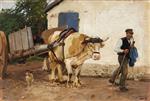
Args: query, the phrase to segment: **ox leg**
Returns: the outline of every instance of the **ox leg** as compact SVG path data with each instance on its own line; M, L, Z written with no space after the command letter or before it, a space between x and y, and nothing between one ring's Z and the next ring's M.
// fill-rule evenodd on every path
M72 72L72 67L69 60L66 60L66 65L68 77L67 75L67 87L70 87L69 83L73 83L72 82L71 80L73 71Z
M63 82L63 80L62 69L61 65L59 65L57 66L58 74L58 78L59 82Z
M72 73L68 73L67 82L67 87L72 87L71 83L72 83L71 79L72 77Z
M45 58L44 59L42 69L43 70L45 71L48 70L47 64L47 60L49 59Z
M2 70L2 79L6 78L7 74L7 70L8 58L8 51L6 46L6 49L3 53L3 61L2 65L3 63L2 67L3 65Z
M44 71L50 72L51 71L50 66L50 62L49 58L44 58L42 69Z
M54 67L52 68L51 69L51 76L50 74L49 80L52 81L52 84L55 80L55 72L56 68Z
M79 66L75 69L75 79L73 83L73 86L76 87L80 87L81 85L79 78L81 69L81 65Z

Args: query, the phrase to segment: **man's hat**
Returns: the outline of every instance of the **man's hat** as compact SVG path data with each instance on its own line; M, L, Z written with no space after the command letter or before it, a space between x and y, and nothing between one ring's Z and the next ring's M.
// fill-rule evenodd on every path
M125 32L128 33L134 34L133 31L133 29L126 29Z

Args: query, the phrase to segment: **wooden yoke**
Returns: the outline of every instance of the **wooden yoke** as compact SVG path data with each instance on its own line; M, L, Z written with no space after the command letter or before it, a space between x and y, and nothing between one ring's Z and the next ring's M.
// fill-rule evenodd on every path
M8 57L8 51L7 40L4 32L0 31L0 78L4 79L6 76L7 67Z

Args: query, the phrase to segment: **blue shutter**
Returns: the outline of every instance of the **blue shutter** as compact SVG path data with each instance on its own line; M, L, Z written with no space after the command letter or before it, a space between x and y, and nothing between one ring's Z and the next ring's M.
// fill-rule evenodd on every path
M78 31L79 27L78 28L79 20L79 14L75 12L70 12L66 13L61 13L59 14L58 23L58 27L68 26L69 28L72 27Z
M58 22L58 27L63 27L67 25L66 22L66 14L64 13L59 13Z

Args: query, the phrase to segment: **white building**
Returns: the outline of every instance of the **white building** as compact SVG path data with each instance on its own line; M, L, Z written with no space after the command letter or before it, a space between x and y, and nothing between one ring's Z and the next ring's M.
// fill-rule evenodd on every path
M114 47L118 39L124 36L125 36L125 29L130 28L134 29L134 38L136 42L135 44L138 50L139 56L138 61L137 59L136 67L145 67L148 69L150 65L150 47L149 43L150 39L150 7L150 2L147 0L140 1L140 0L108 0L56 0L51 0L45 11L47 12L48 25L48 29L55 27L61 26L65 26L66 25L75 27L78 31L89 35L92 36L99 36L103 38L106 37L110 37L110 38L106 43L105 47L101 50L101 60L96 62L91 60L87 61L89 63L97 63L103 65L114 65L118 64L117 57L116 53L114 51Z

